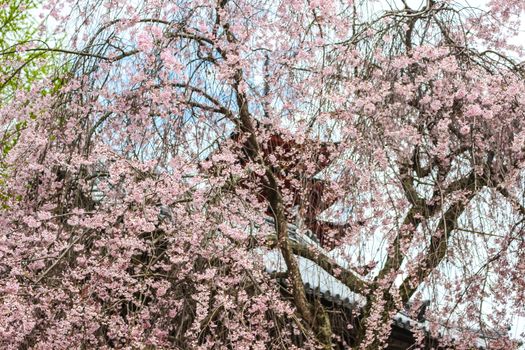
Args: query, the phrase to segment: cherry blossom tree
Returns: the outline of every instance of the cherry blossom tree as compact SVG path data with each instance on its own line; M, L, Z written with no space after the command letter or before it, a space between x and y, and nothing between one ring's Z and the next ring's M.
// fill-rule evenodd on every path
M179 0L175 1L53 0L45 6L59 24L57 31L71 33L68 47L32 46L30 50L60 53L69 70L57 87L52 79L42 79L1 107L2 142L11 142L13 119L21 123L11 150L1 155L6 174L0 192L5 203L0 215L0 344L2 348L67 349L73 348L184 349L350 348L375 349L387 347L394 316L403 309L414 317L428 304L421 327L413 329L415 340L423 346L432 339L444 347L467 349L478 343L487 348L514 348L524 335L509 337L507 327L525 315L525 248L522 168L525 160L525 87L521 48L511 44L525 7L522 1L491 0L485 10L449 0L428 0L416 7L406 2L346 1ZM308 259L364 301L356 304L345 331L333 326L333 309L307 290L299 259ZM264 259L271 252L279 252L286 271L269 271ZM307 244L290 236L291 224L321 244Z

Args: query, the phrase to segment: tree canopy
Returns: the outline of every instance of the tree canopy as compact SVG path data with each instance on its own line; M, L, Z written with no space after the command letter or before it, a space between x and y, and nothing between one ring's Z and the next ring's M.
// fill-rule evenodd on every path
M13 82L13 97L0 106L0 140L10 148L0 156L6 174L0 184L4 208L0 213L0 345L4 348L250 349L335 348L376 349L388 346L393 317L401 312L415 319L426 319L412 328L416 342L423 346L432 340L444 348L517 348L525 334L509 334L525 316L525 219L523 171L525 159L525 86L522 48L513 44L525 7L522 1L490 0L484 9L453 0L427 0L415 5L406 1L240 0L179 0L175 1L53 0L47 8L69 38L60 48L39 44L26 47L26 52L61 55L67 72L55 80L41 77L24 88ZM352 320L343 331L331 322L338 309L329 308L305 286L304 261L310 261L356 297ZM268 256L278 256L286 268L282 272L268 269ZM290 226L309 239L300 241L291 236ZM12 120L20 125L13 133Z

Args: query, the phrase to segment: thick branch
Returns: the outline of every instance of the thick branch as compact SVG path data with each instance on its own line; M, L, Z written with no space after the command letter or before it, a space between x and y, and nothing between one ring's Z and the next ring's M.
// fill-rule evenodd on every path
M389 254L383 267L375 279L376 282L382 279L393 271L397 271L401 266L403 259L403 255L401 249L401 242L411 238L412 233L422 221L422 218L430 216L431 212L425 202L425 200L418 195L416 190L413 185L413 178L410 173L411 171L409 167L401 167L400 171L401 183L407 199L411 205L411 206L404 220L400 231L394 240L390 249Z
M446 212L441 219L438 226L437 234L432 236L428 250L425 257L418 267L415 273L415 276L410 276L405 279L400 287L400 293L403 303L407 303L415 292L422 281L429 276L432 271L436 268L446 255L448 247L448 242L452 231L457 228L457 220L463 211L465 206L464 202L459 202L452 205Z
M292 251L288 237L288 225L282 196L279 189L277 178L269 166L264 162L256 136L256 131L253 123L253 119L249 111L247 98L240 88L243 77L243 72L241 68L237 68L234 73L232 86L235 92L237 105L239 110L240 130L248 135L247 153L250 158L261 165L265 168L266 185L269 190L269 196L268 200L275 219L275 226L277 234L278 244L288 269L294 302L301 316L310 326L314 326L316 336L326 350L332 349L331 340L332 335L330 322L325 310L319 303L312 309L307 299L297 260ZM228 23L224 23L222 26L226 34L227 40L233 44L237 41L235 37L231 31ZM224 8L226 1L220 1L219 7ZM220 24L220 18L217 13L217 19ZM315 314L313 311L319 311Z
M304 245L296 242L291 242L290 244L294 254L303 257L312 261L336 278L353 292L361 294L367 294L369 290L369 286L367 282L351 271L343 268L332 259L319 251L315 251Z
M454 190L467 190L469 193L466 199L453 203L443 215L440 220L435 234L431 237L430 244L424 259L417 268L415 274L406 278L401 285L399 289L403 303L407 303L417 289L420 283L426 279L430 274L440 263L446 255L448 248L448 242L452 232L458 227L458 219L463 212L467 204L476 195L477 185L484 185L484 181L477 178L474 171L468 176L452 183L444 192L450 193Z

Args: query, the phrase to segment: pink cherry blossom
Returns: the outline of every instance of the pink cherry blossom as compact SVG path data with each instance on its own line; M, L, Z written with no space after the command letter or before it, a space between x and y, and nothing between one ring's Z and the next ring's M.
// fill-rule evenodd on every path
M397 348L517 349L524 340L525 266L523 179L525 163L525 85L522 50L512 37L523 17L523 2L491 0L486 11L445 0L414 2L258 1L175 1L52 0L40 11L52 14L66 32L44 33L61 44L56 46L36 38L29 44L8 36L5 66L1 71L0 141L0 349L364 349ZM42 65L43 74L27 84L9 84L28 75L24 67L53 57L61 67L55 71Z

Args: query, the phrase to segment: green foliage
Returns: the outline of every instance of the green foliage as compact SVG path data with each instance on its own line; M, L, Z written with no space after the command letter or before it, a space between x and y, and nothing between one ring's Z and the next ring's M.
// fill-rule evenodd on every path
M0 0L0 105L4 105L15 97L17 91L29 91L34 84L44 78L65 73L68 67L58 63L58 54L45 50L47 40L40 32L35 14L41 0ZM8 168L5 162L5 158L18 141L22 130L26 127L26 120L14 121L10 126L0 125L3 129L0 135L0 208L5 206L5 202L8 197L2 190L3 184L8 174ZM54 83L53 88L44 93L56 93L63 84ZM36 114L32 115L31 119L37 118Z
M20 89L28 90L33 82L49 74L56 65L53 59L53 54L45 51L32 51L27 49L45 42L45 38L40 37L37 23L32 13L37 7L38 3L34 0L0 0L0 99L2 103L12 98L16 91Z

